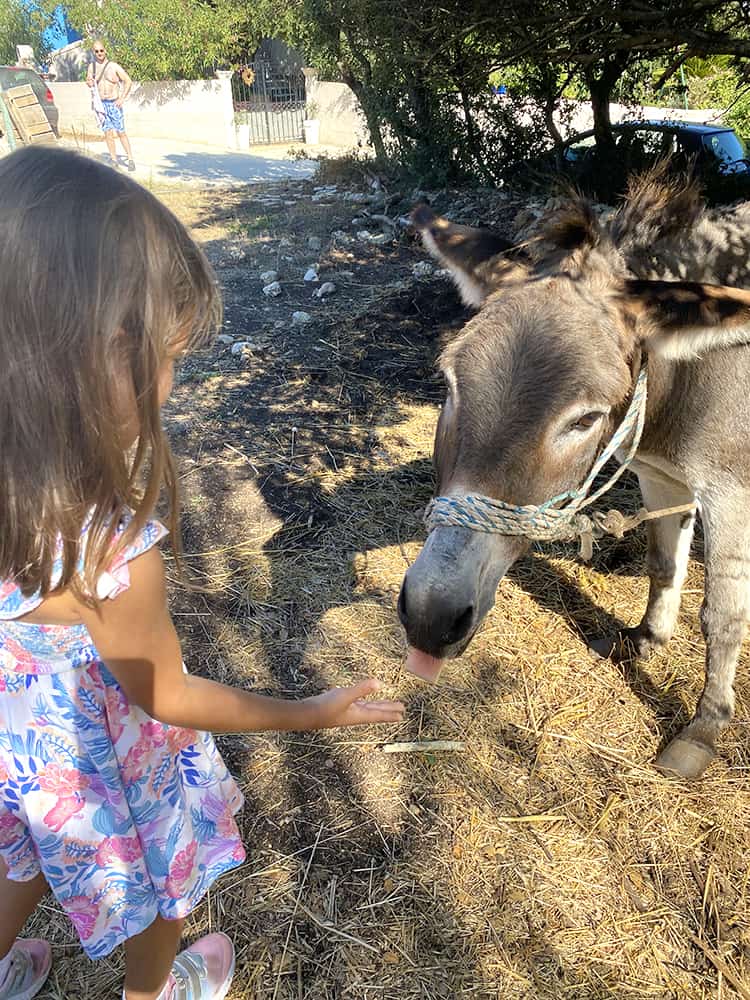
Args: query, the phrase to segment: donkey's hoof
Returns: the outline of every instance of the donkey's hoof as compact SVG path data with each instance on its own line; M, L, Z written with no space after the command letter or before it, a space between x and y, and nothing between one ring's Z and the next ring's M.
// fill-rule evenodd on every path
M709 746L684 738L676 737L667 746L657 758L654 766L663 774L670 777L678 777L689 780L701 777L715 757L715 752Z
M616 663L646 658L657 648L662 644L655 641L650 633L640 627L623 629L610 636L590 640L588 644L590 649L598 656L605 659L609 659Z
M609 659L613 656L618 644L618 637L612 637L607 636L589 640L588 648L598 657L605 659Z

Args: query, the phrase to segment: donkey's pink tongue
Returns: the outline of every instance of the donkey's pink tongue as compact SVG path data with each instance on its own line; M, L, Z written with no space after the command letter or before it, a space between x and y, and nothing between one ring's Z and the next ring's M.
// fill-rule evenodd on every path
M406 671L411 673L424 680L430 683L436 682L443 665L443 660L426 653L413 647L409 647L407 659L405 665Z

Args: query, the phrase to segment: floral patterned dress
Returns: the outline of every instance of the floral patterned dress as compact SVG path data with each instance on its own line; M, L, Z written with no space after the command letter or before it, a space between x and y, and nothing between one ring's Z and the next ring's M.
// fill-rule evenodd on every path
M41 604L39 596L25 598L12 581L0 582L0 854L12 880L25 881L42 872L76 929L87 954L94 959L107 955L116 945L146 929L159 914L168 919L186 916L220 874L240 864L246 858L234 818L244 801L209 735L161 724L131 704L101 660L85 626L45 626L13 621ZM98 597L114 598L129 586L128 562L156 544L167 532L161 524L152 520L99 580Z

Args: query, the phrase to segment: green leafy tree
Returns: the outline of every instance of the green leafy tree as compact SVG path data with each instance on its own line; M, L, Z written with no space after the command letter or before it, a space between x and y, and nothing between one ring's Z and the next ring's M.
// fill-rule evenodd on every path
M750 83L743 75L740 68L732 58L719 56L708 59L692 59L687 61L685 67L688 83L688 93L691 106L716 108L723 112L722 122L733 127L745 141L750 141Z
M216 0L210 3L199 0L102 0L70 0L66 5L69 22L81 33L90 37L101 35L107 42L112 55L125 66L132 76L141 80L194 79L211 75L214 69L226 61L228 52L238 44L237 31L243 19L238 5L230 0Z
M474 30L482 30L494 37L499 61L510 65L522 57L539 66L569 64L584 84L592 103L597 146L613 148L609 103L619 92L621 83L641 85L645 67L655 59L663 59L666 67L660 86L677 74L684 61L692 55L730 54L744 58L750 56L747 4L742 0L539 0L532 6L524 0L506 0L500 17L492 18L492 7L483 1L475 0L473 11L475 16ZM623 95L626 99L633 96L628 85Z
M37 59L43 61L46 54L46 47L43 41L43 32L47 25L47 19L40 10L30 10L18 0L0 0L0 64L13 64L16 60L16 44L27 44L33 47Z
M689 56L725 53L744 58L750 56L750 36L746 0L535 0L506 0L501 9L491 0L444 0L440 5L414 0L292 0L281 8L277 0L258 0L248 11L249 34L280 34L306 51L310 63L348 83L360 101L379 157L392 156L421 173L443 171L445 181L471 175L486 180L499 177L501 161L522 148L561 142L553 116L571 95L592 101L597 146L614 154L609 105L614 98L632 104L669 85L671 93L683 94L675 78ZM490 99L490 75L497 72L518 84L511 87L511 105ZM653 80L654 63L659 62L659 79Z
M359 99L379 161L394 161L428 183L447 184L473 179L492 184L503 178L514 161L561 141L554 117L571 97L592 101L597 147L615 157L609 106L614 98L626 103L646 99L651 93L682 94L680 79L690 59L727 55L739 60L750 57L747 0L534 0L506 0L501 9L491 0L441 0L440 5L414 0L236 0L68 0L69 21L88 35L102 33L112 52L136 77L156 79L205 76L222 63L237 66L251 58L262 37L278 37L302 50L309 65L317 68L322 78L345 81ZM724 92L738 76L733 64L712 74L710 94ZM509 98L500 101L489 89L494 72L511 84Z
M259 0L252 6L251 21L255 35L275 34L301 49L323 77L347 82L359 100L379 161L392 159L411 170L418 178L441 184L476 177L490 183L499 179L487 150L487 121L492 112L489 80L493 54L480 35L464 35L465 13L461 0L446 0L441 4L425 4L412 0L396 5L390 0L293 0L280 16L276 0Z

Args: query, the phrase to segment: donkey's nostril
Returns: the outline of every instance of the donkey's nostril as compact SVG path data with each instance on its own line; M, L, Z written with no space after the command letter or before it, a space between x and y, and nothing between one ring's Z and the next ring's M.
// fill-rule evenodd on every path
M400 621L404 628L408 628L408 617L406 605L406 578L404 578L399 594L397 605L397 610Z
M438 585L428 576L425 580L417 574L415 578L409 572L403 579L397 602L397 610L400 621L406 632L409 645L427 654L437 657L444 656L446 649L459 643L470 635L476 624L476 604L466 604L466 595L456 594L442 579Z
M443 640L446 645L450 645L459 641L464 638L470 630L473 623L474 615L474 605L469 605L464 611L460 613L451 626L443 635Z

